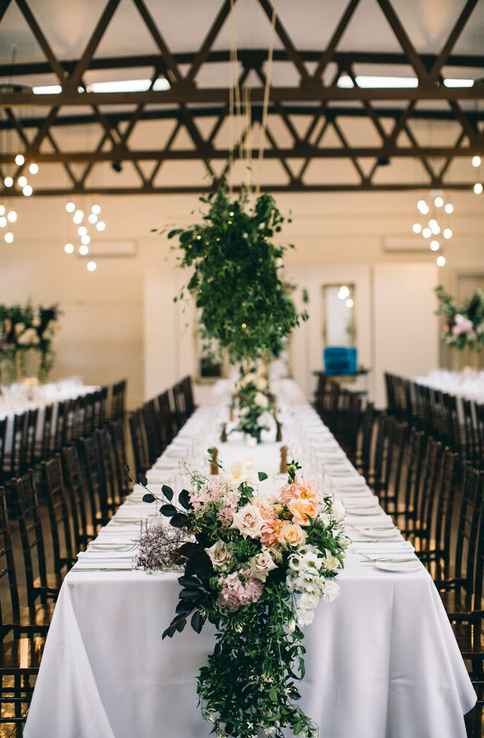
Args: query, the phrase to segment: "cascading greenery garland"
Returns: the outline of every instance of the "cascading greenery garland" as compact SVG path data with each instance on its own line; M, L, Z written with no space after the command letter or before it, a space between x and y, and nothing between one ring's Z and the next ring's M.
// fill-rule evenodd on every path
M218 343L221 350L227 350L231 363L254 362L264 356L278 356L283 349L284 340L307 314L298 312L291 297L289 287L280 276L284 254L287 247L273 244L273 239L281 230L285 220L271 195L265 194L258 197L253 207L249 207L247 192L236 199L230 199L226 185L222 183L217 191L200 199L208 209L200 223L186 228L172 229L167 238L177 237L181 251L180 266L193 269L193 273L185 289L194 296L199 311L203 337ZM185 288L178 297L184 297Z

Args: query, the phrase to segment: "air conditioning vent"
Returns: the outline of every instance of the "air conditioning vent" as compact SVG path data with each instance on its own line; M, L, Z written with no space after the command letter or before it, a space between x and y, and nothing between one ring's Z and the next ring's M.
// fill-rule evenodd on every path
M136 256L137 252L137 245L136 241L111 240L93 240L89 246L89 255L80 258L90 259L94 258L132 258Z

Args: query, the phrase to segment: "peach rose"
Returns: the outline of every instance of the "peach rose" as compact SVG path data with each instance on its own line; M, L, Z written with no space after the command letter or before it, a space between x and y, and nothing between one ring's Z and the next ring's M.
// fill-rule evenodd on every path
M263 526L261 534L261 541L264 545L269 547L273 546L279 542L280 533L283 525L283 521L278 519L274 519Z
M281 500L284 504L288 504L291 500L296 499L299 495L299 485L295 482L287 485L282 489L281 496Z
M289 503L288 507L293 516L294 522L304 526L309 524L313 518L317 517L318 510L317 506L311 499L299 498Z
M303 481L299 482L294 482L284 487L281 494L281 501L287 505L293 500L300 499L316 501L317 499L317 494L308 482Z
M279 534L279 542L293 546L297 546L303 543L305 539L305 534L300 525L286 521L284 521Z

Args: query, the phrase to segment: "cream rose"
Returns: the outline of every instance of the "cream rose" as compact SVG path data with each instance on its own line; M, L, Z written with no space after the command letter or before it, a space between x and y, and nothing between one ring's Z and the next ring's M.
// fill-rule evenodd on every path
M217 568L221 568L230 562L231 558L231 554L229 548L223 541L219 540L216 543L206 550L206 551L212 562L213 566Z
M261 532L265 522L258 507L252 503L247 503L234 514L232 527L238 529L243 537L247 537L256 538L260 537Z
M331 554L326 554L323 560L323 568L326 570L333 571L339 568L339 561L336 557Z
M263 551L253 558L251 562L250 571L251 575L261 581L265 581L270 571L271 571L277 567L271 555L268 551Z
M303 530L299 525L289 522L285 522L282 526L279 535L279 539L281 543L285 543L293 546L297 546L303 543L305 539L305 534Z

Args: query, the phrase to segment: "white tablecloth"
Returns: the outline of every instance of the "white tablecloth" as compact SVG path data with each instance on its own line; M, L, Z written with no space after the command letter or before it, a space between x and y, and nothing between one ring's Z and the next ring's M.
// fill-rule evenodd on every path
M425 386L453 395L474 401L478 403L484 403L484 371L478 371L469 369L458 372L439 369L431 372L427 375L415 378L416 383Z
M72 378L46 384L34 386L22 383L18 383L1 387L0 402L0 418L8 417L37 408L42 409L47 405L75 398L93 392L99 388L96 386L84 385L80 379Z
M98 571L87 567L103 567L94 553L85 555L65 579L53 618L25 732L27 738L208 738L212 727L203 721L197 706L195 683L196 672L214 645L210 628L197 635L189 629L171 639L161 640L161 632L171 619L177 599L178 574L169 572L152 575L138 571ZM475 695L438 593L423 566L408 574L383 572L364 561L361 554L383 544L361 543L355 528L348 529L353 541L344 571L340 574L341 594L333 603L320 603L313 625L306 629L307 654L302 706L320 725L320 738L466 738L463 716L475 703ZM136 536L137 518L151 514L151 506L138 504L144 490L137 488L100 535L98 541L128 541ZM190 428L206 428L206 440L218 424L217 405L199 410L174 445L158 463L169 476L173 458L197 453L189 439ZM283 386L286 403L292 395L294 426L302 419L316 430L320 420L303 404L298 391L286 381ZM250 457L254 450L235 442L220 447L221 457ZM255 449L259 464L266 448L265 467L277 472L277 452L273 444ZM328 470L337 455L344 462L344 456L326 431L324 439ZM323 471L323 481L341 495L344 484L335 467L331 475ZM379 508L374 517L364 517L364 524L390 524ZM405 550L403 540L386 544L389 550ZM371 492L361 489L368 501ZM355 517L347 520L356 527Z

